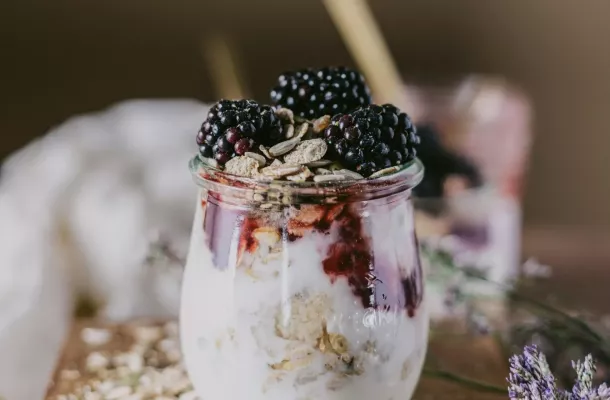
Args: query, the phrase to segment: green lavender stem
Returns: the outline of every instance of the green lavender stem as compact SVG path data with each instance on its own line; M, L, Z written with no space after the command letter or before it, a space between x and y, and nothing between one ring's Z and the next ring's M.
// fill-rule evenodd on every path
M506 396L507 392L506 388L493 385L461 376L448 371L432 369L424 369L423 374L428 377L442 379L453 382L462 386L483 392L500 394Z

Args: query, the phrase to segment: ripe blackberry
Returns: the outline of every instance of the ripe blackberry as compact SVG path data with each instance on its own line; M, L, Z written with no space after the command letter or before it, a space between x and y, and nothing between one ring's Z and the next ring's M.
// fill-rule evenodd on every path
M260 144L268 145L275 144L281 138L282 130L282 124L275 114L272 107L267 105L262 105L252 100L221 100L211 108L197 135L196 140L200 153L203 157L214 158L221 166L232 158L248 151L257 152Z
M433 126L422 126L419 130L419 135L421 139L421 143L418 149L418 157L425 166L426 170L422 181L413 191L416 196L420 198L443 198L444 183L447 178L452 175L464 176L471 187L476 187L482 185L482 177L477 167L467 159L459 155L453 153L444 147L438 138L438 134Z
M343 67L332 67L320 69L307 69L295 72L288 72L279 76L277 85L271 92L271 98L273 106L279 106L291 109L298 116L311 119L323 116L350 112L361 106L369 105L371 101L370 91L362 75L356 71Z
M356 171L366 177L377 171L395 165L400 165L412 160L416 155L415 147L419 144L419 138L415 127L407 114L403 113L393 105L387 104L382 106L372 105L361 107L352 113L333 117L331 124L324 132L325 138L334 157L347 167Z

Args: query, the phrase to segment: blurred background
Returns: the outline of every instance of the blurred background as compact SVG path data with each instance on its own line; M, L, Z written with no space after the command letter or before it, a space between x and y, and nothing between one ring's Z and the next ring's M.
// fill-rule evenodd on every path
M103 2L3 0L0 5L0 162L4 162L0 184L0 251L7 256L0 266L0 353L19 364L0 363L0 388L11 400L36 398L22 390L43 390L72 317L73 294L82 305L81 293L95 293L94 306L105 306L105 316L118 320L161 312L176 316L182 268L192 221L191 205L195 190L184 163L195 151L194 137L207 112L203 104L237 92L266 103L279 74L286 70L333 65L361 67L323 2L315 0L173 0L107 0ZM488 279L504 282L518 270L522 257L535 256L557 268L562 287L553 290L576 302L602 304L594 293L607 292L607 279L591 279L575 267L604 272L610 258L610 78L610 3L606 0L481 1L477 0L368 0L368 4L390 50L406 98L415 102L411 113L419 123L434 122L446 150L467 158L484 177L484 183L463 191L462 182L428 164L428 177L440 178L441 185L418 202L417 227L420 237L449 235L460 239L460 248L488 267ZM462 283L431 282L441 317L447 313L444 294ZM45 364L36 355L26 361L21 352L31 351L32 342L48 353ZM36 364L42 386L33 388L26 376ZM64 321L44 343L38 335L58 320ZM588 290L572 297L565 293L581 285ZM163 100L119 104L130 99ZM368 66L385 65L387 60L374 60ZM505 315L494 308L492 315L501 320ZM489 187L500 192L487 197Z
M265 101L270 86L281 71L308 65L354 64L324 7L319 1L301 0L222 1L146 0L91 2L68 0L49 1L6 1L0 7L0 44L2 48L2 89L0 93L0 159L74 114L100 109L122 99L184 97L210 101L217 97L202 48L208 36L220 32L230 38L236 50L249 89L254 97ZM527 181L524 209L526 226L551 226L581 232L610 232L610 185L608 181L610 138L610 80L605 76L610 69L610 3L603 0L552 0L497 2L433 0L421 1L374 0L370 2L401 73L407 81L437 82L471 73L500 74L527 93L535 110L533 155Z

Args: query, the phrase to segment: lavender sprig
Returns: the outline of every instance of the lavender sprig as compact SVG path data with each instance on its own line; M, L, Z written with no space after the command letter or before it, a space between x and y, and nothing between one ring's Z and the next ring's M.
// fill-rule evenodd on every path
M545 357L536 346L525 346L523 354L510 357L510 373L507 380L509 383L508 392L510 400L610 400L610 388L604 383L597 388L593 387L593 378L596 368L592 356L588 355L583 362L571 362L577 375L576 380L571 392L557 388L555 378L551 372Z
M540 353L536 346L526 346L522 355L515 355L510 358L510 374L507 380L509 383L509 396L511 400L557 400L558 398L556 385L554 377L550 370L544 354Z
M592 392L592 382L594 373L596 368L591 355L587 355L584 362L578 361L576 362L572 361L572 368L577 372L577 378L572 390L572 400L589 400Z

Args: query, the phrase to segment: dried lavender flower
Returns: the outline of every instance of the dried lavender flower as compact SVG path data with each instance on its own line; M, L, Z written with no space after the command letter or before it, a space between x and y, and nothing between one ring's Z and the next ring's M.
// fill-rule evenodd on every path
M596 368L591 355L587 355L584 362L578 361L576 362L572 361L572 366L577 375L576 381L572 389L572 400L589 400L593 392L592 385L593 376L595 372Z
M604 383L597 388L598 389L593 389L591 395L590 400L609 400L610 398L610 387L609 387Z
M515 355L510 358L510 372L508 380L509 384L508 391L510 400L557 400L561 398L557 394L557 390L555 380L550 370L544 354L540 353L536 346L526 346L522 355Z
M540 352L536 346L525 346L523 354L511 356L510 361L509 387L508 391L510 400L610 400L610 389L605 383L596 388L593 387L593 377L596 370L595 364L591 355L587 356L584 361L571 362L577 376L576 381L571 392L557 388L554 377L550 370L544 354Z

